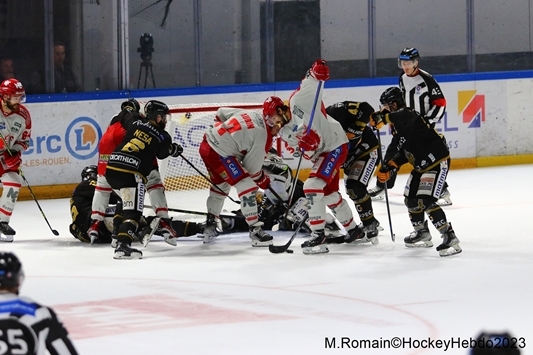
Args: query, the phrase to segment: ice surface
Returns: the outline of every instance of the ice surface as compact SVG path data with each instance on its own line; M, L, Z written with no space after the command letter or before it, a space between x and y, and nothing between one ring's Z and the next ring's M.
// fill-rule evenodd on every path
M303 238L296 238L293 244L294 254L270 254L267 248L252 248L246 232L221 236L212 245L205 245L196 237L181 238L177 247L170 247L158 236L145 248L143 260L114 260L111 246L82 244L69 235L68 228L70 220L68 199L39 201L51 224L61 234L57 238L49 230L34 201L20 201L10 223L17 232L14 243L0 243L1 250L15 252L24 264L26 280L20 293L54 307L67 326L80 354L342 354L467 354L468 350L455 343L453 349L415 347L422 340L431 340L436 348L437 341L468 340L482 331L509 331L516 337L525 337L526 347L521 354L533 353L529 348L533 346L533 283L533 238L531 234L533 215L533 165L451 171L448 178L454 206L444 207L463 248L462 254L446 258L440 257L435 249L407 249L401 241L412 231L401 192L407 175L399 175L396 186L389 194L396 244L391 241L385 202L374 202L375 213L384 228L378 245L331 245L329 255L303 255L300 248ZM411 339L412 348L350 349L346 346L365 346L363 340L376 340L384 345L395 337ZM275 232L275 245L285 244L292 233ZM326 342L336 338L336 346L340 348L342 336L345 340L344 349L325 349ZM430 226L435 247L441 239L434 228Z

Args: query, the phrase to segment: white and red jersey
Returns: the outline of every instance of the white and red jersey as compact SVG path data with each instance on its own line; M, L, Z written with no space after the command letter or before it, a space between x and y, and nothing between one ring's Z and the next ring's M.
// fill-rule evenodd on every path
M262 165L265 157L272 144L272 138L269 127L266 124L261 114L257 112L233 108L220 108L217 112L218 121L215 122L214 127L210 128L206 131L206 140L213 150L223 157L233 156L240 160L243 166L248 172L251 177L258 176L261 172Z
M289 123L282 127L280 131L280 135L285 142L294 150L298 151L298 141L305 133L309 124L319 81L307 74L302 81L299 88L291 94L289 101L289 106L292 118ZM348 143L346 135L341 125L338 121L327 117L325 107L322 101L322 93L323 89L321 89L317 101L313 120L311 124L311 129L317 133L320 138L320 143L318 149L314 152L305 152L309 156L317 156L322 153L331 151L343 144Z
M0 103L0 132L8 146L9 150L12 151L23 152L28 148L30 140L32 123L30 114L26 107L21 104L18 112L11 112L8 114L3 111L3 107ZM0 139L0 146L4 145Z

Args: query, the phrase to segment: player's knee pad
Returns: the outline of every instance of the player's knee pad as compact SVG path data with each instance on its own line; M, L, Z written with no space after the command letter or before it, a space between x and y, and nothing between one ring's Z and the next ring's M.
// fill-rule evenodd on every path
M315 177L313 178L308 178L305 182L303 186L304 194L311 204L314 197L320 197L324 196L324 187L326 186L326 182L323 180Z
M368 197L367 186L361 182L357 180L348 179L345 184L346 190L347 195L357 204L364 202Z
M258 215L256 195L257 187L256 183L250 178L248 177L241 180L234 185L237 190L239 198L241 202L241 211L245 217L248 224L252 224L258 221Z

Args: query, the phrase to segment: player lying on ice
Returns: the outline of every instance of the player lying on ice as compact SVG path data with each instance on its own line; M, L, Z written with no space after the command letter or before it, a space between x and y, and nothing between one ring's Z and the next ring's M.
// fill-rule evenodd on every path
M70 201L70 207L72 219L69 229L73 236L83 242L90 244L91 240L87 232L88 226L92 223L91 218L93 197L97 183L97 166L92 165L84 168L81 174L82 180L76 187ZM98 237L93 242L97 244L107 244L111 243L115 248L116 236L118 226L122 219L122 206L115 193L111 193L109 201L109 205L105 208L104 218L96 230ZM202 232L205 225L198 223L176 220L171 220L172 226L181 237L192 236ZM150 229L150 223L154 216L141 218L140 227L136 236L140 242L147 231L145 228ZM165 231L159 227L154 234L164 236Z

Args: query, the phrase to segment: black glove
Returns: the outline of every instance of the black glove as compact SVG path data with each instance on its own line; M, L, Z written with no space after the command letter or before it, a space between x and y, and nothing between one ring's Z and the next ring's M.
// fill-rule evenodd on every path
M178 157L183 153L183 149L182 146L176 143L171 143L170 148L170 156L174 157Z
M130 112L139 112L140 110L140 106L139 102L135 99L134 98L130 98L130 99L126 101L121 104L121 110L127 110Z

